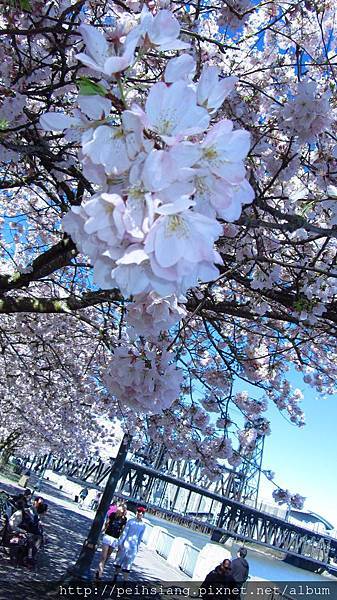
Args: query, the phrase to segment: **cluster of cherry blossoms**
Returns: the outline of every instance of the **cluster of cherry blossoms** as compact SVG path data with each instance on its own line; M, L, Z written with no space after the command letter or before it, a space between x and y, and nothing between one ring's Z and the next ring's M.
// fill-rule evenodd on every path
M288 101L280 114L281 122L281 128L292 135L296 135L300 142L316 142L316 136L328 128L331 122L331 110L329 102L329 98L327 94L317 97L317 84L314 82L303 81L298 83L296 96Z
M217 22L220 28L228 28L232 31L235 32L244 26L247 20L251 11L251 0L226 0L221 3L221 12Z
M268 407L266 400L259 400L253 399L249 397L248 392L244 391L240 391L235 394L233 400L237 407L241 409L246 416L251 419L255 419L260 417L262 412L266 411Z
M151 86L144 105L127 98L120 92L125 109L112 113L112 96L107 80L112 78L113 91L117 73L120 91L124 85L120 75L138 60L136 52L144 52L149 48L160 50L179 50L188 48L188 44L178 39L180 24L169 10L161 10L154 16L144 9L141 14L140 23L127 34L118 54L114 53L117 44L109 44L101 32L89 25L81 25L80 29L86 48L76 56L85 65L103 77L100 84L89 83L89 95L85 95L85 85L80 89L79 108L72 116L56 112L43 114L40 121L44 130L66 130L66 136L76 131L81 143L80 159L85 177L96 185L97 193L83 200L80 206L73 206L63 219L63 227L72 238L81 252L89 256L94 268L94 282L103 289L119 288L125 297L154 293L160 297L172 296L171 314L175 312L178 321L180 316L176 308L176 298L201 282L211 281L220 274L215 264L223 261L213 246L224 230L218 219L234 221L240 216L242 205L253 201L254 193L246 178L244 162L250 147L250 134L242 129L234 130L231 120L223 119L210 127L212 117L234 87L235 78L220 78L218 67L205 66L197 84L193 80L196 64L192 55L186 52L168 61L163 80Z
M179 321L188 315L186 311L182 306L178 304L178 300L175 295L162 298L154 292L137 296L137 302L127 304L127 319L128 325L132 327L138 335L144 335L148 338L155 338L163 331L168 330ZM183 297L181 301L186 300Z
M297 387L294 391L289 381L285 379L281 379L280 377L275 377L273 381L273 388L268 393L268 397L271 398L279 410L287 411L290 421L301 427L305 424L305 416L300 404L304 397L302 392Z
M183 376L181 370L177 369L173 362L174 356L169 351L147 344L140 347L121 344L116 348L104 371L102 379L109 393L116 397L121 407L129 407L140 413L148 413L157 414L170 407L173 402L179 397Z
M300 510L302 509L304 504L305 498L299 494L293 494L287 490L282 489L278 488L272 492L272 496L275 502L280 505L285 504L292 508Z

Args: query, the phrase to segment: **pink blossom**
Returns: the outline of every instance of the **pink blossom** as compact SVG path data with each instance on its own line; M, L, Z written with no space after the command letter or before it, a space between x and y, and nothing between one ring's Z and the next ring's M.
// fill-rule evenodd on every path
M169 10L161 10L153 17L144 4L141 16L141 21L140 25L131 31L126 38L126 43L139 43L139 39L148 39L150 43L160 51L184 49L189 48L189 44L185 43L178 39L180 32L180 27L179 22Z
M164 76L167 83L172 83L179 80L184 80L191 81L193 77L196 68L196 64L194 59L191 55L184 53L178 57L169 60L166 67ZM200 102L197 103L201 104Z
M82 144L82 148L83 154L89 157L94 164L102 164L108 174L118 175L128 170L130 166L130 160L128 156L126 143L124 137L122 129L117 127L113 127L106 125L101 125L95 129L91 138Z
M113 48L108 43L106 39L98 29L89 25L82 24L79 28L84 42L86 46L87 53L78 53L75 57L92 70L97 71L109 76L123 71L130 66L134 58L135 43L127 44L122 55L118 56L113 55Z
M130 406L139 412L157 414L170 407L180 394L180 386L182 382L182 373L174 366L172 354L164 350L160 350L154 346L148 346L140 348L121 345L115 349L103 378L108 389L122 405Z
M127 323L133 327L137 334L146 336L147 339L157 336L162 331L170 329L174 325L186 316L187 312L183 307L178 304L178 300L176 296L161 297L157 294L153 292L145 296L137 296L136 302L127 306Z
M225 98L230 94L233 89L235 84L239 80L235 77L228 77L219 80L219 68L211 66L205 66L203 70L197 86L197 103L211 111L216 110L223 104Z
M289 100L285 105L282 111L277 110L281 119L280 127L286 131L298 135L301 142L314 142L317 135L329 127L331 121L329 99L329 95L323 94L319 99L316 95L316 83L303 81L298 84L297 89L297 93L294 98Z
M82 128L83 124L82 120L78 117L74 117L66 114L62 112L48 112L43 114L40 118L40 124L42 128L46 131L61 131L70 128Z
M233 125L231 121L227 120L223 120L212 127L202 144L202 148L203 156L200 162L202 166L210 169L212 173L223 178L229 183L233 185L237 185L241 183L245 176L245 170L243 160L246 156L249 150L250 144L250 137L248 131L240 130L233 131Z
M111 101L107 98L101 96L95 95L88 96L82 95L78 95L78 103L81 110L85 115L91 119L98 120L103 118L109 115L111 108Z
M196 92L183 81L179 80L168 86L164 83L158 83L152 86L145 105L145 113L143 117L144 126L160 135L165 142L169 144L173 144L187 136L203 132L208 127L209 121L209 117L208 112L203 108L196 105ZM186 112L186 106L190 108Z

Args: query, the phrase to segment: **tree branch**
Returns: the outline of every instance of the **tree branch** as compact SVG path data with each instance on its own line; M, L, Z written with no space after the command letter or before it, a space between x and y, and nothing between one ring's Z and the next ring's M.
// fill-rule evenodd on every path
M32 282L52 274L57 270L70 264L70 261L76 256L78 252L74 243L68 236L64 236L61 241L36 258L32 263L28 272L24 273L16 272L11 275L0 276L0 294L11 290L26 287Z

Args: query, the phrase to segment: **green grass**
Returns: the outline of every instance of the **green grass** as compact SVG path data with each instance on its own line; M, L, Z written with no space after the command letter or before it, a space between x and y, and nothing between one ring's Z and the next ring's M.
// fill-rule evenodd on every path
M21 476L22 475L13 472L13 465L6 465L0 467L0 474L1 474L11 481L16 482L18 482Z

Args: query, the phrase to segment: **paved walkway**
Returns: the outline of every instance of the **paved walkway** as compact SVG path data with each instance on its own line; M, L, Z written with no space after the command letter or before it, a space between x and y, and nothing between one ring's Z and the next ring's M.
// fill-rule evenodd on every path
M58 490L47 482L43 482L40 494L48 501L49 509L44 524L44 529L47 541L44 550L39 553L37 570L33 572L23 568L15 568L10 564L6 555L0 550L0 600L14 600L47 597L43 591L46 582L59 582L65 574L67 568L75 562L91 523L94 513L80 508L69 498L65 492ZM160 582L186 582L190 579L180 571L171 567L158 554L142 545L132 569L129 580L135 584L137 582L149 585L160 585ZM12 493L17 493L18 486L0 475L0 488ZM105 577L106 583L113 578L112 560L106 567ZM100 553L99 550L93 564L94 571L99 561ZM33 591L39 590L39 595L27 594L28 587ZM106 597L117 597L109 587ZM157 597L152 593L151 598ZM77 595L83 598L84 594ZM72 598L77 596L69 594ZM25 595L21 596L21 590ZM60 597L68 595L64 593ZM130 598L130 594L124 596ZM101 587L105 585L104 581Z

